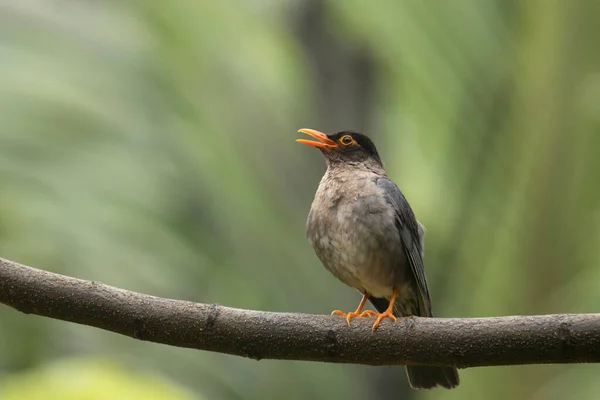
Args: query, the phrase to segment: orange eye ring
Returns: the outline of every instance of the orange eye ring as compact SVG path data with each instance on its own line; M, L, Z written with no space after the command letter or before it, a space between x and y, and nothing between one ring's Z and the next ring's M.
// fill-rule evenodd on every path
M344 135L339 141L341 144L346 146L350 145L354 143L354 139L349 135Z

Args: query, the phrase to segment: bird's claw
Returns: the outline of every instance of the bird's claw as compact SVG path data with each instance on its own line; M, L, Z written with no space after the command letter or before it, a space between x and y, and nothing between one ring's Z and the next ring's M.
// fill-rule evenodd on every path
M365 310L367 311L363 311L359 316L360 317L369 317L375 316L379 315L374 311L370 310Z
M333 315L338 315L344 317L345 317L348 327L350 327L350 320L355 317L365 317L370 316L377 315L376 313L370 310L365 311L361 313L355 312L351 312L345 313L339 310L335 310L330 314Z
M396 318L391 312L387 311L386 312L378 314L373 314L377 316L377 318L372 328L372 333L376 332L375 331L379 326L381 321L386 318L392 319L395 323L396 322Z

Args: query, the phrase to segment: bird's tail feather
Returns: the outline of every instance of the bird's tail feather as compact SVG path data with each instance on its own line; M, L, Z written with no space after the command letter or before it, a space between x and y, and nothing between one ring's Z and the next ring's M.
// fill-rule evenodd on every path
M410 386L415 389L431 389L437 386L441 386L448 389L456 388L459 384L459 377L457 369L453 367L423 366L406 366L406 370ZM420 315L425 314L429 317L432 316L430 311L423 313L418 310L410 310L416 312L411 312L402 308L402 304L398 302L394 305L393 314L398 317L410 315ZM388 300L381 298L376 298L370 297L370 301L373 305L380 313L385 311L389 304ZM416 304L414 308L419 308Z
M406 370L410 386L415 389L430 389L439 386L449 389L456 388L459 384L459 378L457 369L453 367L441 367L419 366L407 366Z

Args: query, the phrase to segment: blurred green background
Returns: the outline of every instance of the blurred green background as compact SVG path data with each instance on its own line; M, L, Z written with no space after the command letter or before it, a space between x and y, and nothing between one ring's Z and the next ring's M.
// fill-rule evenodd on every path
M325 131L358 130L369 134L378 146L390 176L400 185L426 229L426 268L436 316L466 317L523 314L598 312L600 304L600 52L600 1L531 0L379 1L254 0L240 1L6 0L0 6L0 256L43 269L154 295L251 309L322 314L355 307L361 297L323 269L305 238L305 218L325 165L319 152L295 143L297 129L307 127ZM489 367L461 371L462 385L455 391L416 392L408 390L403 367L375 367L245 359L142 342L87 327L22 314L0 306L0 399L416 399L599 399L598 365Z

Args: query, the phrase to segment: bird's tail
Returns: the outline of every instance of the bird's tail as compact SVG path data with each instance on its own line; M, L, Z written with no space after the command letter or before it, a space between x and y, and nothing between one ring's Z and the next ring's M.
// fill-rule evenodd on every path
M415 389L431 389L440 386L449 389L456 388L459 384L459 377L457 369L453 367L421 366L406 366L406 370L410 386ZM423 313L418 311L418 305L410 306L397 301L394 305L393 314L398 317L410 315L416 315L425 314L430 317L432 316L430 311ZM384 312L387 308L389 303L386 299L370 297L370 301L379 312Z
M459 378L457 369L453 367L440 367L418 366L407 366L406 370L410 386L415 389L430 389L439 386L449 389L456 388L459 384Z

